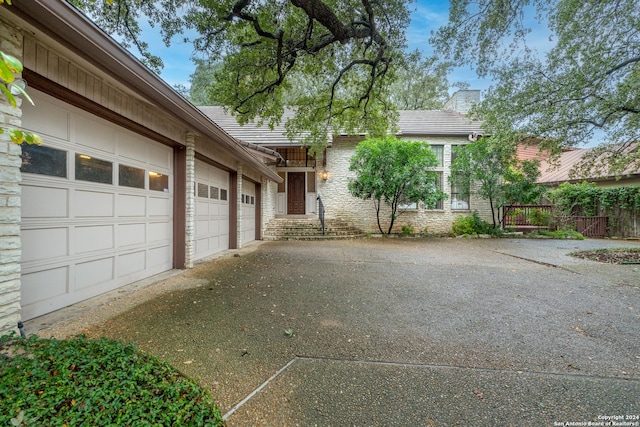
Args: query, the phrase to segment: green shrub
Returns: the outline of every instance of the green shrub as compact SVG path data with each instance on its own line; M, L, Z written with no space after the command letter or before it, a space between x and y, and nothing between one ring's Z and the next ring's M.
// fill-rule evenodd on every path
M409 224L402 226L401 232L403 236L410 236L414 234L414 230L412 226Z
M584 240L584 236L580 233L574 230L558 230L552 231L542 230L538 230L531 233L531 234L535 234L563 240L565 239Z
M531 225L538 226L549 226L551 223L551 219L552 217L550 212L539 209L533 209L529 214L529 221Z
M114 425L165 425L224 426L219 409L213 404L209 394L195 383L155 357L141 352L135 346L105 339L94 340L81 336L66 340L44 339L33 336L26 339L11 335L0 337L0 425L91 425L95 426Z
M452 232L456 235L466 235L489 234L496 234L497 230L492 227L489 223L481 219L476 210L471 216L460 216L456 217L452 225Z

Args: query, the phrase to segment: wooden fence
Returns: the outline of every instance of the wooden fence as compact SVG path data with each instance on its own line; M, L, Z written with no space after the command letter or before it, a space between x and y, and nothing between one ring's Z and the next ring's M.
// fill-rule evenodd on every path
M511 228L517 231L531 231L539 229L556 229L560 224L571 227L582 234L587 237L603 237L607 236L607 229L608 217L604 216L573 216L560 220L554 216L554 210L552 205L509 205L503 207L503 228Z

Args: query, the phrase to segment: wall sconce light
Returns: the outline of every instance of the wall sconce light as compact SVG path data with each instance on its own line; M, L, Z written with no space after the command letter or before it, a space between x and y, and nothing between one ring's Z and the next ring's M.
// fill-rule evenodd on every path
M325 182L328 178L328 171L324 170L320 172L320 176Z

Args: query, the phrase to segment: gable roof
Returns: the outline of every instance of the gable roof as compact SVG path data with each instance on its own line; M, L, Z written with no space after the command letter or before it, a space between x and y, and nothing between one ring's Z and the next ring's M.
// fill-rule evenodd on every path
M578 166L585 156L596 148L588 149L576 149L564 151L557 160L543 160L540 165L540 170L541 174L537 181L544 184L553 185L565 182L598 181L612 180L617 178L615 176L607 174L599 176L592 176L574 177L570 176L573 169ZM636 176L640 175L640 169L637 167L629 166L620 176L627 177ZM640 143L636 143L625 149L628 150L636 150L640 148ZM604 153L595 160L596 162L608 154Z
M482 133L481 121L470 121L466 116L452 111L432 110L399 110L398 135L429 136L467 136L474 133ZM286 110L280 123L272 130L266 125L258 126L254 123L249 123L243 126L238 124L235 117L219 106L200 106L200 110L235 138L241 141L264 146L273 146L292 145L292 143L285 135L286 130L284 124L294 113L290 110Z

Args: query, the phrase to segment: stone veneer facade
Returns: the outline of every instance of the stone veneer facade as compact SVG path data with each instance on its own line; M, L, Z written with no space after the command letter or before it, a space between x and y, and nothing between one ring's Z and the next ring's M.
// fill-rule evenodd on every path
M340 137L335 139L331 147L326 150L326 167L330 177L325 181L319 181L318 190L325 206L327 217L343 219L367 233L379 233L373 201L357 199L350 194L347 187L350 179L355 177L355 173L349 171L349 162L355 151L356 145L362 139L357 137ZM491 213L488 201L472 196L469 210L452 210L450 206L450 192L449 175L451 160L452 145L460 145L469 143L468 139L460 137L411 137L412 140L423 140L433 145L444 145L443 166L433 170L442 172L443 191L449 195L449 199L443 201L443 209L426 209L422 206L412 210L407 210L397 217L392 233L400 233L403 226L409 226L417 233L450 233L452 223L457 216L467 216L478 210L480 217L491 222ZM387 206L383 206L380 216L382 228L386 232L389 226L390 210Z
M7 131L9 127L21 127L21 109L12 107L4 95L0 95L0 124L5 132L0 135L0 334L15 330L20 319L20 260L21 252L20 229L21 214L20 183L21 147L10 141ZM0 20L0 50L22 60L22 37L17 29Z

